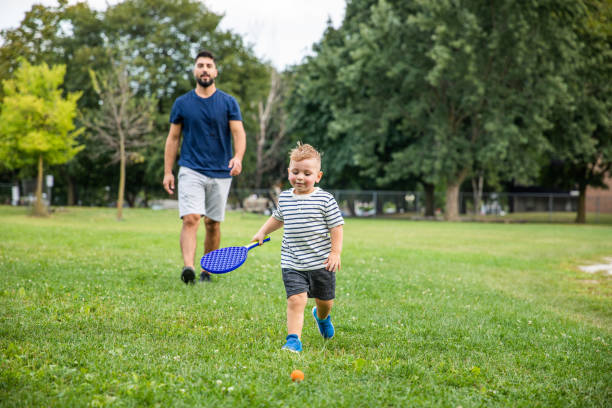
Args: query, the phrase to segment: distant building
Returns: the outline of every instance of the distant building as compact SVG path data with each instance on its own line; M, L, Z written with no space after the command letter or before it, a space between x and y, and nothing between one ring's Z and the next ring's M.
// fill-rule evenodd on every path
M603 182L609 187L607 189L587 187L586 194L586 211L589 212L608 213L612 213L612 177L609 173Z

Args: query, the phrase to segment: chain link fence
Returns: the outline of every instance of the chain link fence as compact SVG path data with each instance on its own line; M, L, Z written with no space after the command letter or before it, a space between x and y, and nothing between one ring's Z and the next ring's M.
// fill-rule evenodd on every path
M461 218L467 220L510 222L574 222L580 200L577 194L541 193L485 193L478 197L469 192L459 193L459 207ZM345 217L378 217L420 219L443 219L444 194L437 193L434 198L435 212L433 216L425 217L425 196L424 192L404 191L352 190L332 189L328 192L332 193ZM276 205L280 189L249 189L231 188L228 200L228 210L237 210L270 215ZM36 180L23 180L18 184L0 183L0 203L4 205L33 205ZM606 223L612 224L612 195L600 195L590 194L586 199L587 222ZM114 198L107 188L100 188L88 195L86 190L81 192L78 204L88 206L113 206ZM167 197L160 191L156 199L151 198L146 201L146 206L154 209L177 208L176 201ZM43 200L47 204L62 205L64 200L53 196L52 180L45 180L43 187ZM137 206L145 206L140 199Z
M32 206L35 200L36 184L36 179L28 179L26 180L22 180L18 183L0 183L0 204L5 205L11 205L15 206L19 205ZM52 198L51 196L53 183L52 178L43 178L42 200L45 206L49 206Z
M579 198L577 194L541 193L484 193L479 198L468 192L459 194L459 206L461 218L465 220L512 222L573 222L576 216ZM444 194L435 194L434 199L435 213L429 217L425 216L425 196L424 192L402 191L389 191L335 190L327 190L333 194L342 212L345 217L377 217L423 219L443 219ZM231 191L229 202L232 209L266 214L270 214L274 207L280 191L236 189ZM612 196L593 195L586 200L587 221L596 222L612 223Z
M422 193L382 191L340 190L328 190L335 198L344 216L367 217L401 214L418 214L423 207L422 198ZM231 189L228 203L231 209L239 209L247 211L270 214L276 205L281 190L249 189Z

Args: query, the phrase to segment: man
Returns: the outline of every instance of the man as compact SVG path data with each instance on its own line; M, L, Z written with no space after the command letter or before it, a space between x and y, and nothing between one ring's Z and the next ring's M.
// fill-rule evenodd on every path
M220 223L224 218L225 208L232 178L242 172L242 161L246 147L246 136L243 125L239 106L235 98L228 94L216 89L215 82L218 72L213 54L207 51L202 51L197 55L193 72L196 82L196 88L176 99L170 117L170 130L165 144L163 185L166 191L172 195L175 188L175 179L172 171L182 133L183 139L180 152L178 179L178 190L179 214L183 223L180 238L180 243L184 265L181 275L181 280L187 284L195 282L194 258L197 244L197 232L202 216L206 231L204 243L204 254L219 248L220 240ZM210 274L202 269L199 281L210 281Z

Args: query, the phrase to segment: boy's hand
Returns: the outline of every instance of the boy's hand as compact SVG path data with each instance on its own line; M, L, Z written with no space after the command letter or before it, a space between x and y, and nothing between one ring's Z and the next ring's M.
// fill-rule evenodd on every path
M332 252L328 257L325 264L325 269L331 272L336 272L341 269L340 268L341 264L341 259L340 254L337 254Z
M269 234L283 226L283 222L275 219L272 215L264 224L257 233L252 237L252 242L258 241L259 245L263 245L263 241L266 237L268 233Z
M261 247L262 244L263 246L263 241L266 235L261 232L259 232L253 236L252 241L253 242L257 241Z

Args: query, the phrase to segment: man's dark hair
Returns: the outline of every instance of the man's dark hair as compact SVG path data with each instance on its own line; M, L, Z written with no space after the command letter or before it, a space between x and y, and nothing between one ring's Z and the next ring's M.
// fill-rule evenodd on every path
M201 50L197 55L194 62L195 62L201 57L208 58L212 59L215 63L216 65L216 61L214 56L211 52L206 50Z

